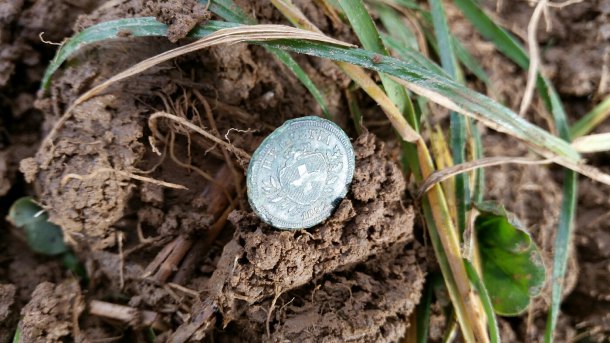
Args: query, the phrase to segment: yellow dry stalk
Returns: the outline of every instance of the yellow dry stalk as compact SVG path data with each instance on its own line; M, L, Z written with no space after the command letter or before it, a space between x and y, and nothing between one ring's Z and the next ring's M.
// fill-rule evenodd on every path
M456 315L466 342L489 342L486 325L485 316L480 310L482 307L480 298L470 283L462 260L459 237L449 212L446 200L440 185L436 184L425 194L430 205L434 223L450 268L452 280L457 289L458 294L452 291L452 287L448 287L450 297L456 310ZM424 179L428 178L434 171L433 163L428 149L423 140L416 142L421 173Z
M444 170L453 166L453 161L449 147L446 138L439 125L436 125L434 129L430 129L430 142L432 154L435 158L436 166L436 170ZM457 210L455 192L455 180L452 178L448 178L442 181L442 186L450 213L452 218L457 218Z

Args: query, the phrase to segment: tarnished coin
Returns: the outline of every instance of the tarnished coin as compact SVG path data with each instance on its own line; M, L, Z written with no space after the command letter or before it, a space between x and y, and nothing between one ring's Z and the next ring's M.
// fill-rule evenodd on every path
M295 229L312 227L328 218L340 201L346 194L353 177L355 162L354 151L347 135L333 122L318 117L310 116L287 121L264 140L253 155L247 171L247 189L250 205L258 216L267 223L279 229Z

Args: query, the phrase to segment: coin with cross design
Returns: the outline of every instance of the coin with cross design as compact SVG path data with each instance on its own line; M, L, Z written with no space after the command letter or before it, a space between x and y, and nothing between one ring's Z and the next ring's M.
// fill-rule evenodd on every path
M320 223L330 216L340 201L346 195L354 174L355 158L351 143L344 131L331 121L313 116L309 116L287 121L266 138L252 156L247 172L247 191L250 204L255 213L265 222L279 229L298 229L309 228Z

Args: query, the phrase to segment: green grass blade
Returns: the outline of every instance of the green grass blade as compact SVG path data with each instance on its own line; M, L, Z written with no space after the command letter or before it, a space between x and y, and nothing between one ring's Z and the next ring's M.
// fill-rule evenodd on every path
M465 259L464 262L466 267L466 271L468 276L473 284L475 289L480 293L480 297L482 301L484 311L488 319L488 326L491 343L497 343L501 342L498 326L494 312L493 306L490 297L484 284L472 264L469 260Z
M340 5L351 24L353 29L361 42L364 48L371 51L384 56L388 56L389 54L383 43L374 23L364 5L362 0L339 0ZM415 114L412 102L403 86L397 83L384 74L380 74L382 83L388 96L394 103L405 117L410 125L419 133L419 121Z
M561 296L564 276L567 268L568 250L571 243L576 209L577 186L578 182L577 174L573 171L569 170L565 170L564 175L563 197L559 222L555 242L555 246L552 275L552 286L551 305L548 316L544 339L545 342L553 342L553 336L560 310Z
M437 272L433 274L428 274L424 288L424 294L421 299L419 304L417 305L416 330L416 343L424 343L428 342L430 323L431 306L434 289L434 283L439 283L440 285L443 281L441 276Z
M41 83L41 89L47 89L52 76L65 61L77 52L86 46L109 39L114 39L119 37L120 33L129 32L133 37L162 36L166 36L167 30L167 25L159 22L153 17L139 17L114 20L100 23L90 27L76 34L66 41L58 50L54 58L47 67ZM208 25L196 27L188 36L199 38L203 37L223 28L234 27L236 24L215 21L210 21Z
M439 65L428 59L422 54L418 51L410 48L403 45L396 39L386 34L382 34L382 39L385 45L395 52L401 59L405 61L409 61L416 64L422 68L428 69L432 72L445 77L449 77L446 71L442 69Z
M256 24L256 20L247 15L244 11L231 0L212 0L209 6L209 10L223 19L230 22L237 23L247 24L249 25ZM205 3L208 1L206 0L200 0L200 2Z
M294 73L297 78L306 88L310 92L314 98L318 103L322 109L326 117L330 120L332 116L329 111L326 101L320 90L318 88L309 77L306 73L290 55L286 52L280 49L269 47L265 48L270 52L274 54L286 67Z
M441 0L429 0L429 4L431 9L432 21L435 33L437 44L439 48L439 56L441 60L441 64L443 67L452 78L457 79L458 73L458 66L457 61L453 53L453 42L450 35L446 17L442 5Z
M560 310L561 296L564 278L567 267L568 255L573 233L576 211L578 176L574 170L565 169L564 173L563 196L561 209L557 232L555 240L555 252L553 260L552 283L551 306L548 317L545 332L545 343L553 342L553 335L559 314ZM559 96L550 82L538 74L537 89L546 106L551 112L560 137L567 141L571 141L569 124Z
M485 168L478 168L475 172L475 181L472 198L472 203L478 203L482 202L484 198L485 184ZM474 124L470 127L473 131L472 135L474 140L475 150L475 159L477 160L483 158L483 146L481 136L478 127Z
M20 341L20 330L18 326L14 334L13 338L12 343L19 343Z
M453 79L458 80L458 72L459 68L454 53L454 49L441 0L429 0L434 28L442 66ZM459 164L465 162L466 130L467 119L455 112L451 112L450 119L451 146L453 162ZM469 189L469 185L467 181L467 174L460 174L455 176L456 201L457 205L457 226L462 233L466 227L466 214L468 205L470 201Z
M70 38L58 51L54 59L49 65L46 70L41 83L41 88L47 89L51 78L63 62L84 46L107 39L118 38L121 33L128 32L134 37L157 36L166 36L167 26L149 17L136 18L122 19L100 23L84 30ZM279 49L271 48L271 52L294 73L297 78L309 91L321 107L326 116L331 117L323 95L306 73L288 53ZM210 9L225 20L246 24L253 24L254 20L249 18L234 5L225 0L217 0L210 4ZM204 32L196 29L189 35L201 37ZM206 32L208 34L216 30L211 30ZM223 27L219 24L216 29Z
M397 3L406 8L414 10L421 10L421 6L415 1L411 0L396 0L396 4Z
M389 36L390 36L397 41L399 45L417 51L419 47L415 34L405 25L401 16L393 9L388 6L377 4L374 8Z
M600 103L592 109L589 113L579 120L571 127L570 131L570 135L572 139L585 135L591 132L598 125L609 117L610 117L610 96L608 96Z
M493 41L498 49L500 51L524 69L527 69L529 65L529 59L526 51L516 39L504 29L499 26L482 10L480 5L473 0L455 0L454 3L460 9L464 15L477 29L483 36Z
M489 77L484 69L480 65L474 56L472 56L456 37L452 37L453 46L455 55L459 62L463 64L466 68L487 86L488 90L492 90L492 86Z

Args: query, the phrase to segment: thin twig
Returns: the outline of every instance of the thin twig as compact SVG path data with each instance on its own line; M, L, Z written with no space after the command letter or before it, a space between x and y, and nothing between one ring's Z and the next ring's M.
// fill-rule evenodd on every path
M141 276L143 278L149 277L151 275L158 269L161 264L169 255L177 244L178 238L177 238L172 241L163 247L159 253L155 257L148 265Z
M171 252L159 267L159 268L152 278L158 282L162 283L166 281L169 276L174 272L176 267L184 257L193 245L193 240L189 239L181 234L177 239L174 247Z
M161 320L161 316L157 313L152 311L141 311L132 307L105 302L96 300L92 300L89 304L88 308L91 315L98 316L120 321L134 326L143 325L157 330L164 331L168 329L168 325Z

